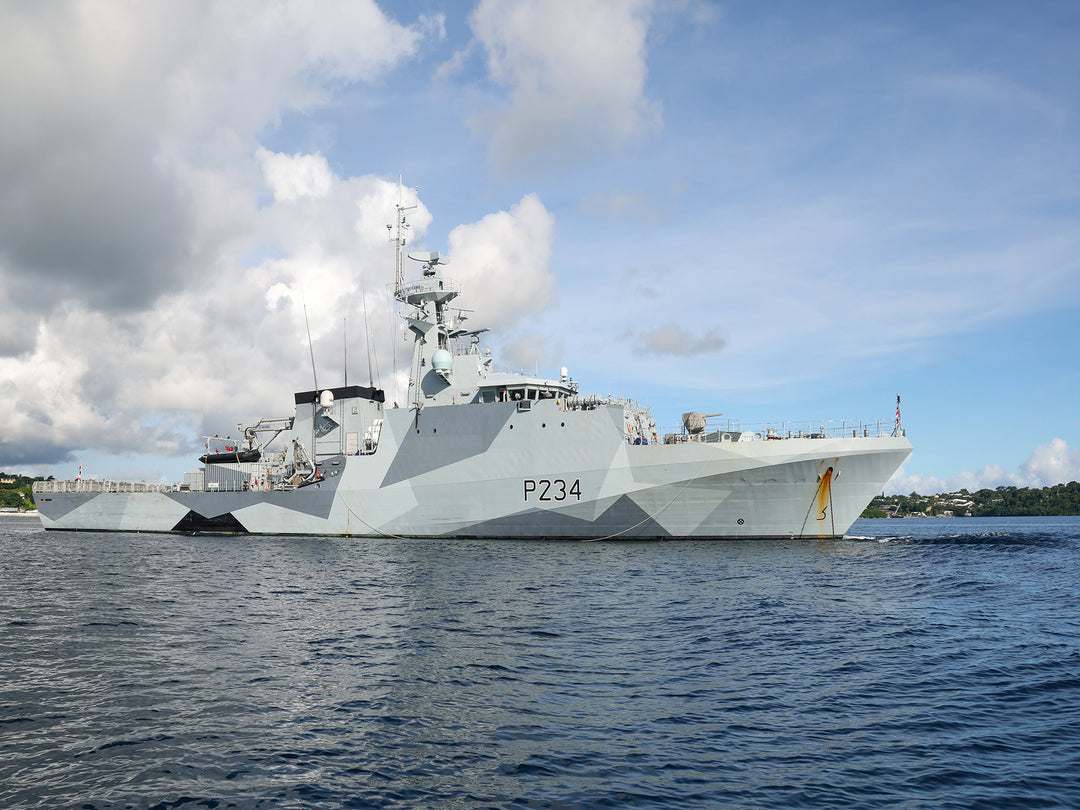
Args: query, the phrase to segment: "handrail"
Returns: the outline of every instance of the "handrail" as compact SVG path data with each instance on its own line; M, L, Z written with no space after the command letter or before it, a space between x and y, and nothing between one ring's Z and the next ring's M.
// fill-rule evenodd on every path
M32 491L36 493L56 494L69 493L117 493L152 492L169 492L178 490L180 485L173 483L158 483L86 480L52 480L33 482Z
M754 423L744 423L738 420L708 420L704 432L694 435L689 434L682 425L664 433L665 439L669 444L690 441L701 442L835 438L878 438L892 436L894 427L892 420L878 419L849 419L783 420Z

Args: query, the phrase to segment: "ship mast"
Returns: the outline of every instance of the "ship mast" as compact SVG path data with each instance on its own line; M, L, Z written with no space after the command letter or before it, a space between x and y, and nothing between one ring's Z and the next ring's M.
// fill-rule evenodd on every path
M408 399L410 406L420 409L423 405L423 379L433 367L437 351L447 356L449 332L446 313L447 304L459 295L460 288L456 283L443 277L441 268L449 262L437 252L405 253L406 233L409 226L406 214L418 208L418 202L407 206L400 199L401 184L399 180L399 200L396 207L397 217L395 225L388 225L389 239L395 246L395 299L411 308L403 318L414 337L412 364L410 370ZM404 259L407 257L422 264L421 279L407 285L404 278ZM445 380L452 371L443 364L436 373Z
M407 214L418 207L418 202L408 206L403 205L401 176L399 175L398 201L396 207L396 216L394 224L387 224L388 234L388 241L395 245L395 271L394 298L400 302L405 303L404 282L404 265L406 238L406 233L410 226L407 220ZM395 392L394 404L397 408L397 342L393 341L393 371L392 375ZM414 187L415 197L418 201L418 187Z
M402 188L401 179L399 176L399 196L396 208L396 221L395 225L388 224L389 239L395 246L395 299L404 302L404 266L406 238L406 233L410 226L407 220L407 213L412 212L418 207L417 203L407 206L402 203ZM418 187L414 187L414 193L418 195Z

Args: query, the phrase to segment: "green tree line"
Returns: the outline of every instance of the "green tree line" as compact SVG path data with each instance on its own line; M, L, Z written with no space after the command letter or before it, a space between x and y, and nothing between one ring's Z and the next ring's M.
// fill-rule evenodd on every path
M975 492L962 489L957 492L926 496L917 494L885 496L877 496L864 512L863 517L884 517L920 514L940 516L950 512L956 517L1057 516L1080 515L1080 481L1041 488L1001 486L994 489L981 489Z

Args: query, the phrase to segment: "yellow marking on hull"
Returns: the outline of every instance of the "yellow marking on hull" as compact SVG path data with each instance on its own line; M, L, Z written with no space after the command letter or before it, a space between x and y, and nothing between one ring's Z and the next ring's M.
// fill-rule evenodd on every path
M826 535L825 521L829 516L829 510L832 504L831 484L834 477L834 466L829 466L819 477L818 487L815 496L815 501L818 526L818 537L823 539ZM835 530L829 532L829 536L835 535ZM825 461L820 462L823 466Z

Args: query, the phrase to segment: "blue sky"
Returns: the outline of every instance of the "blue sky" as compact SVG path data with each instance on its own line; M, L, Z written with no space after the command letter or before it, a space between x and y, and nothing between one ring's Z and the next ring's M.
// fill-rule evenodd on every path
M391 393L401 388L404 352L386 293L394 262L386 237L399 176L420 194L410 248L448 252L474 325L493 328L489 344L502 364L555 374L565 364L587 393L624 393L651 404L659 424L675 428L682 411L720 412L744 422L891 419L897 393L915 453L886 489L926 492L1007 484L1041 486L1080 478L1078 315L1080 306L1080 7L1073 3L784 3L612 0L269 4L249 1L150 8L135 2L0 5L0 92L10 124L0 134L0 282L8 293L0 335L0 469L71 477L81 460L88 476L175 480L194 465L205 433L228 433L239 422L291 413L292 392L312 385L302 305L308 306L321 383L341 381L343 320L348 319L350 381L367 381L362 313L367 310L376 381Z

